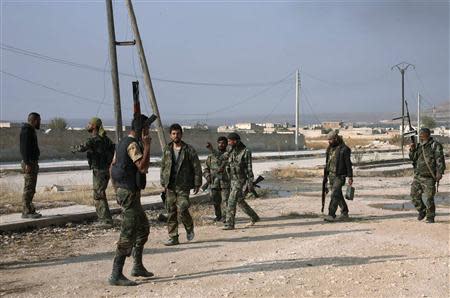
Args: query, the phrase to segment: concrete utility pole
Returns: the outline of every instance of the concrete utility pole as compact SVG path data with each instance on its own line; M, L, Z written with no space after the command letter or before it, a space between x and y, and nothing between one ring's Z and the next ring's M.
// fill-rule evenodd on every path
M160 115L155 96L154 91L151 80L148 66L140 34L138 27L136 18L131 0L125 0L127 6L132 28L137 47L138 54L140 59L147 95L153 110L153 112L157 117L156 124L158 132L158 136L161 148L162 149L165 147L166 143L164 132Z
M296 73L296 99L295 118L295 142L296 150L300 149L299 148L299 139L300 119L300 77L299 70L297 70Z
M113 11L112 0L106 0L107 21L108 25L109 39L109 52L111 67L111 73L113 90L115 118L116 122L115 124L116 130L115 134L116 138L116 144L118 144L121 139L123 134L122 129L122 117L120 95L119 80L117 58L116 46L116 42Z
M402 62L398 64L393 66L392 65L391 71L395 68L399 70L401 74L402 78L402 113L401 120L402 118L401 132L402 136L401 137L401 142L402 152L403 154L404 141L403 136L405 129L405 116L404 112L405 104L404 85L405 72L410 66L415 69L415 66L409 63L405 62Z
M420 92L418 92L417 97L417 106L418 104L417 109L417 132L419 132L420 128Z

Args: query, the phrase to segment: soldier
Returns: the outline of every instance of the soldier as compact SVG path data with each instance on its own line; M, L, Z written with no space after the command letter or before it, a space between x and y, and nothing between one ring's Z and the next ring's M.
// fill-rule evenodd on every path
M261 220L254 210L247 204L243 195L243 188L247 186L249 191L254 190L253 181L254 177L252 169L252 160L251 151L241 142L240 137L237 133L230 133L228 136L228 144L230 145L231 149L228 154L227 171L229 175L231 183L231 189L228 201L228 207L226 213L226 221L224 230L233 230L235 227L236 206L239 205L242 210L251 218L251 225Z
M149 233L149 222L140 202L141 194L141 189L145 188L145 176L148 171L150 160L150 141L149 130L148 126L142 128L141 134L139 131L139 123L143 123L148 119L145 115L141 115L140 118L133 118L130 134L121 140L117 147L116 153L111 168L112 185L116 188L116 198L118 203L122 209L122 220L120 236L117 247L113 264L112 274L109 279L110 285L127 286L132 286L137 284L125 277L122 272L126 257L133 255L134 261L131 276L152 277L153 273L147 271L142 262L142 258L144 246L147 241ZM139 135L142 135L142 139L143 149L138 141Z
M35 208L32 202L36 189L37 178L39 170L38 162L40 154L36 132L36 130L40 129L41 118L39 114L35 112L33 112L28 115L28 123L24 123L21 129L20 136L20 151L22 158L21 164L24 175L24 184L22 200L23 204L22 214L22 218L31 218L35 219L41 217L42 215L36 212Z
M226 150L228 142L226 137L220 136L217 141L218 144L217 153L213 153L208 156L203 174L210 188L210 195L214 206L215 214L215 222L221 221L225 222L226 218L226 213L227 203L230 192L230 181L225 169L226 165L226 161L222 159L222 156L226 155ZM212 146L209 142L208 144L208 149ZM221 208L223 204L224 208Z
M419 213L418 220L421 220L425 218L427 223L434 223L435 213L435 209L434 196L436 192L436 183L439 183L446 169L442 145L430 136L430 130L427 128L420 128L419 138L420 142L417 146L413 143L410 148L409 158L413 161L414 169L414 177L411 186L411 193L412 201ZM425 194L426 198L426 203L422 199L422 194Z
M115 149L115 145L106 134L101 119L94 117L88 122L87 130L92 136L83 144L74 147L73 152L87 152L87 157L90 169L93 171L93 194L94 204L100 225L107 227L112 227L113 222L106 195L106 191L110 177L109 168L113 158Z
M347 220L349 211L342 192L342 188L345 184L345 181L348 176L348 184L350 187L353 183L353 175L351 158L351 150L344 142L342 138L336 131L333 131L328 134L328 141L329 145L326 151L326 157L325 174L328 178L329 182L329 188L331 192L331 197L328 216L324 218L325 221L332 222L336 220L336 212L339 205L341 210L341 214L338 219L341 220Z
M190 190L194 188L194 194L198 194L202 181L202 171L200 162L197 154L194 148L182 141L182 127L178 124L172 124L170 127L170 134L171 142L164 148L162 157L160 177L162 187L164 187L166 195L166 209L168 213L168 217L167 221L169 238L165 245L168 246L179 244L178 236L178 217L184 225L187 235L187 240L190 241L194 239L194 224L191 216L189 212L189 198Z

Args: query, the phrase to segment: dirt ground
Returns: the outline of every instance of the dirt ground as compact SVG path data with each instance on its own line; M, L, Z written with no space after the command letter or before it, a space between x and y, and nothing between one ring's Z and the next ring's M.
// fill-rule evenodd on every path
M240 212L236 231L225 231L207 219L213 215L211 206L194 208L197 224L195 240L187 244L184 230L180 225L180 246L166 247L162 244L167 238L166 228L152 220L151 234L145 250L144 263L156 275L152 279L137 279L139 285L135 287L111 287L106 282L111 270L115 242L118 238L118 230L97 230L89 225L70 225L66 227L45 229L26 233L1 235L0 295L20 297L111 297L116 296L139 297L377 297L449 297L449 232L450 222L449 203L450 185L447 173L439 188L436 224L416 221L417 214L408 202L410 177L379 177L355 179L356 199L349 203L351 220L346 222L325 223L320 212L320 177L291 178L268 178L264 181L266 189L264 198L249 200L249 204L261 215L262 221L253 226L246 227L248 219ZM129 277L131 260L127 259L124 272ZM148 216L153 219L157 215L152 213Z

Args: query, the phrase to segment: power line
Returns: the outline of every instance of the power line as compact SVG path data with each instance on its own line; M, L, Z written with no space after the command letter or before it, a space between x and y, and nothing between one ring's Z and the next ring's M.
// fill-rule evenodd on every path
M0 43L2 49L13 53L28 56L39 59L47 61L66 65L78 68L80 68L102 73L106 71L100 67L94 66L87 64L79 63L68 60L56 58L38 53L38 52L31 51L19 48L2 43ZM190 81L169 79L157 77L152 77L152 80L167 83L196 86L224 87L260 87L274 84L282 82L281 80L269 82L262 82L240 83L222 83L210 82ZM129 73L119 72L119 75L130 77L134 77L134 75ZM110 72L109 68L106 72ZM143 77L139 76L141 78Z
M275 104L270 112L263 118L262 122L264 123L273 113L279 106L287 97L293 90L290 86L287 90L287 92L284 92L277 102Z
M319 118L315 112L310 102L306 92L310 92L304 87L302 88L304 97L307 104L313 116L319 125L321 122Z
M53 91L57 93L72 97L81 100L93 103L100 104L103 102L101 101L96 99L78 95L64 90L59 89L43 84L27 79L9 72L2 70L0 70L0 72L4 74L17 79L28 83L37 86ZM110 103L103 103L109 105L113 105Z
M230 105L225 106L219 109L209 112L205 113L208 115L216 114L225 111L229 110L233 110L237 106L245 103L252 100L261 95L265 93L274 87L286 81L294 72L290 72L289 74L279 81L255 93L241 100Z
M301 74L308 77L312 79L323 83L330 86L337 87L345 87L349 85L363 85L372 83L380 80L384 78L388 75L388 72L385 72L379 76L376 77L366 81L355 81L341 82L331 81L324 79L310 73L301 70Z

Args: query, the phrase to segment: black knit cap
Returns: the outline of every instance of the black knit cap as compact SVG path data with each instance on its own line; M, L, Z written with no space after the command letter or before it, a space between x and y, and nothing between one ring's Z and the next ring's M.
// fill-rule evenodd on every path
M236 133L232 132L233 133L229 133L227 137L228 139L235 140L240 140L240 136Z
M426 128L424 127L420 129L420 132L423 132L427 134L427 135L431 135L431 132L429 128Z

